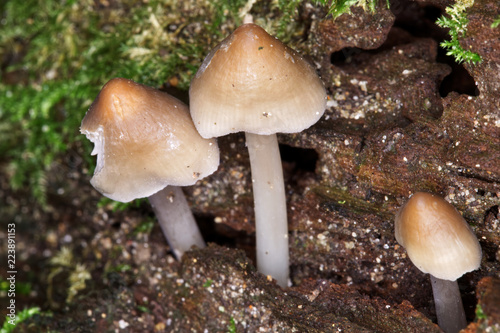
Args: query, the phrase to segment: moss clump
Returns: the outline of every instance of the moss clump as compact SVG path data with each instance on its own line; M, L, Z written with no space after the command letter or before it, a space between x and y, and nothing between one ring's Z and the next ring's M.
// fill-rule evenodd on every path
M376 13L376 8L378 4L378 0L332 0L334 1L326 0L314 0L313 3L319 4L328 8L328 14L332 15L333 19L334 19L345 13L350 13L350 6L361 6L364 10L368 10L372 13ZM389 7L389 0L386 1L387 7Z
M500 16L496 18L491 25L491 28L497 28L500 24Z
M17 1L9 0L0 6L0 55L1 63L0 102L0 153L4 173L8 173L11 185L15 189L28 189L38 202L45 206L47 202L47 172L53 168L59 157L69 149L77 146L90 153L90 144L79 133L80 122L87 109L103 84L113 77L124 77L146 84L157 87L169 81L181 89L187 89L190 79L212 45L241 22L237 12L245 1L183 1L153 0L142 3L133 1L113 2L37 0ZM87 159L81 169L93 164L88 154L81 154Z
M26 308L19 312L16 317L14 321L5 320L3 324L2 328L0 328L0 333L9 333L13 332L17 325L41 312L39 307L32 307L30 308Z
M449 51L446 54L454 57L457 63L461 63L463 62L476 64L482 61L480 55L469 50L465 50L459 43L459 39L464 37L466 35L468 22L466 11L474 2L473 0L462 0L451 6L445 8L447 15L449 16L441 16L436 23L441 27L449 29L450 40L441 42L440 46Z

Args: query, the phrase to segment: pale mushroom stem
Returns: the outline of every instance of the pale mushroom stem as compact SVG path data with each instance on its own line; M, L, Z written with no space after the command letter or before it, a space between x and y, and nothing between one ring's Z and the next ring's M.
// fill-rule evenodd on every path
M256 229L256 246L257 268L263 274L272 276L282 288L288 286L289 268L288 225L287 221L286 202L282 167L278 143L276 134L268 135L260 135L245 133L250 159L254 197Z
M183 192L181 188L176 186L168 186L160 191L148 197L159 222L164 235L168 242L176 258L180 259L184 253L190 249L193 245L203 249L206 245L200 232Z
M461 297L457 281L452 281L440 279L430 275L433 292L436 311L439 327L446 333L456 333L467 326L467 323Z

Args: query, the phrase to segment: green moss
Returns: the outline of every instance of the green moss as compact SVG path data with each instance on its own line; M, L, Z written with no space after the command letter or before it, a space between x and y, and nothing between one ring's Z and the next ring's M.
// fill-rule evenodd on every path
M126 264L119 264L106 270L106 274L113 272L124 273L132 270L132 268L130 265Z
M235 333L237 332L235 319L232 316L230 319L230 322L228 326L228 333Z
M32 290L32 285L30 282L16 281L15 288L16 290L16 294L23 295L29 295ZM10 281L4 279L0 277L0 291L4 292L8 292L10 288Z
M154 219L150 218L143 220L140 224L135 227L132 233L133 236L135 236L142 233L143 234L150 234L153 228L156 224L156 222Z
M92 146L79 132L79 125L87 109L105 82L114 77L124 77L158 88L171 78L176 77L177 88L186 90L193 75L209 49L224 35L230 32L241 21L237 10L246 2L241 0L211 2L207 1L187 1L151 0L146 3L129 1L114 3L104 3L87 0L81 1L29 0L21 2L10 0L2 4L0 35L0 59L7 59L1 67L0 98L0 151L5 171L9 176L13 189L29 189L38 202L45 206L48 188L47 173L67 150L76 146L83 147L85 163L83 167L92 171L93 159L89 155Z
M474 1L466 0L462 0L445 9L448 16L443 15L435 22L441 27L449 29L450 40L441 42L440 46L448 51L447 55L454 57L457 63L461 63L463 62L476 64L482 61L480 55L469 50L465 50L458 41L466 35L468 22L466 11L472 5Z
M213 280L209 279L207 279L205 283L203 285L204 288L208 288L209 287L213 284Z
M65 303L72 303L74 298L78 293L80 291L86 289L86 280L90 280L91 276L85 265L77 263L74 268L74 270L70 273L69 278L70 286L68 290L68 295Z
M139 304L136 308L140 311L144 313L151 313L151 309L150 311L147 307L140 305Z
M378 2L377 0L332 0L334 1L326 0L313 0L314 3L319 4L323 6L328 7L328 14L332 15L333 19L334 19L345 13L350 13L350 6L361 6L364 10L368 10L372 13L375 13ZM387 0L386 3L387 7L389 7L389 1Z
M482 308L480 304L477 304L475 314L477 319L479 320L483 320L487 319L487 317Z
M51 268L48 277L47 297L52 307L59 308L60 305L55 302L53 298L54 292L52 291L60 289L60 284L54 283L55 277L63 273L68 275L67 281L69 286L67 292L66 303L68 304L72 303L74 298L78 293L80 291L86 288L86 281L91 279L91 274L85 265L74 261L74 257L72 251L67 247L62 247L60 251L50 259Z
M40 308L38 307L30 307L32 308L28 308L24 309L18 313L17 313L13 326L9 320L5 320L1 329L0 328L0 333L8 333L13 332L15 327L22 322L34 316L35 315L40 313Z
M114 201L106 197L102 197L99 201L97 206L100 208L104 208L112 210L114 212L119 211L123 211L131 207L138 208L145 202L149 202L148 201L147 199L137 199L133 201L128 203L124 203L116 201Z
M491 28L497 28L500 24L500 16L498 16L493 22L491 25Z

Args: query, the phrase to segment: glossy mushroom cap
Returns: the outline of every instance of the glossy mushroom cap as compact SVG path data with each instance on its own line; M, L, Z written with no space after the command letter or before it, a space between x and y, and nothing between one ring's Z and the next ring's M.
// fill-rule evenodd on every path
M207 138L221 136L240 131L264 135L279 133L293 133L302 131L317 122L324 112L326 105L326 91L315 71L304 59L277 39L271 36L261 27L251 23L242 25L213 49L205 59L191 83L190 92L190 110L195 125L202 136Z
M404 205L398 213L395 220L395 236L398 243L405 247L413 264L423 272L428 273L440 279L454 281L466 273L479 268L482 254L479 242L467 223L453 206L440 197L427 193L420 192L413 195L409 201Z
M92 155L97 154L97 164L91 184L104 195L114 200L125 202L138 198L150 196L168 185L185 186L194 184L198 180L212 173L217 169L219 161L219 150L215 140L203 139L198 133L192 122L186 105L170 95L126 79L114 78L106 84L90 107L81 124L81 133L86 135L95 145Z

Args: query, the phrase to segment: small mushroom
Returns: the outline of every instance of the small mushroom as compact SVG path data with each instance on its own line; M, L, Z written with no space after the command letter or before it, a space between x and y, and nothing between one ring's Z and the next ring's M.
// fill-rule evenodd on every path
M97 165L90 183L102 194L116 201L128 202L137 198L148 197L156 214L164 234L177 258L194 245L203 248L205 244L182 191L178 186L193 185L198 180L211 174L217 169L219 161L219 151L216 141L202 138L198 133L191 120L188 108L185 104L170 95L123 78L116 78L111 80L104 86L84 117L81 126L81 133L95 144L92 155L97 155Z
M439 325L444 332L449 333L459 332L467 324L459 289L456 280L464 274L479 268L482 254L479 242L467 223L454 207L443 199L433 194L420 192L413 195L409 201L400 209L395 218L395 237L399 244L404 246L412 263L423 272L430 274L437 316Z
M249 23L241 26L219 44L207 55L191 83L190 92L190 111L196 127L201 135L206 138L217 137L237 132L245 132L250 158L255 208L257 261L259 271L276 279L279 285L284 286L288 285L289 265L288 232L286 202L281 161L276 133L294 133L302 131L317 122L323 114L326 106L326 91L314 68L309 65L301 56L255 24Z

